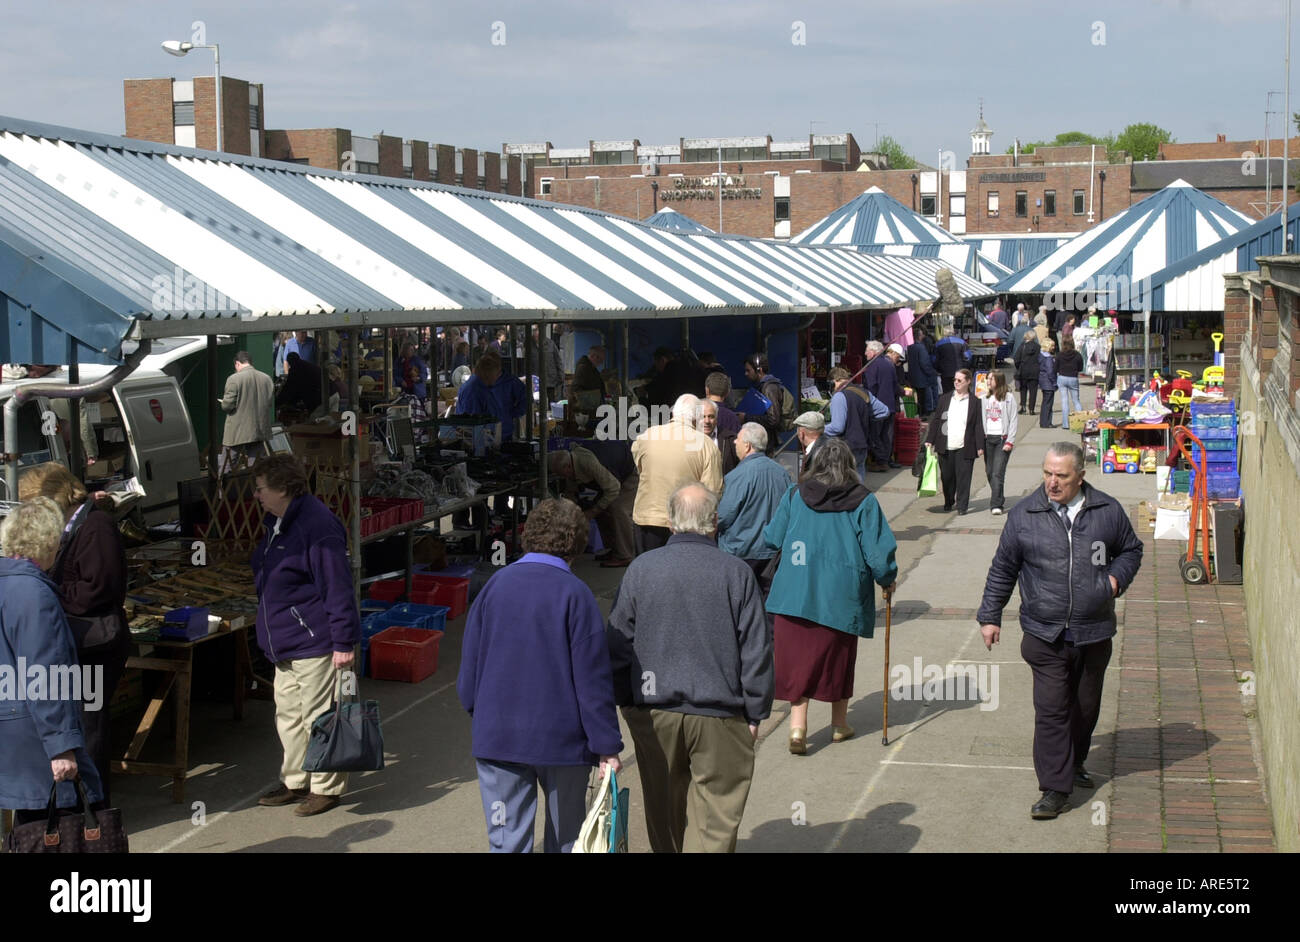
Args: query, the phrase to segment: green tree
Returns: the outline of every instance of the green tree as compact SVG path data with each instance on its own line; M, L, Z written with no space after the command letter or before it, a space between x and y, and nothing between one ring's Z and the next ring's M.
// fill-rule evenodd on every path
M1090 145L1094 144L1109 147L1113 146L1114 139L1112 135L1101 137L1078 131L1059 132L1052 141L1043 141L1021 142L1020 153L1031 154L1039 147ZM1005 153L1012 155L1015 151L1015 144L1006 149Z
M1113 149L1125 151L1135 161L1155 160L1161 143L1169 143L1174 141L1172 135L1167 131L1153 124L1147 123L1135 123L1128 126L1115 138Z
M886 156L888 160L889 169L913 169L917 167L917 162L903 147L893 136L886 135L880 137L876 148L877 152Z

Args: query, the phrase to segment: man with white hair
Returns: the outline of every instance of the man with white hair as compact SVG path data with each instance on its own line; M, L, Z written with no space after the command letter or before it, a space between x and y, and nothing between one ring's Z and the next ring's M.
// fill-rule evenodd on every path
M872 417L870 428L869 443L870 456L875 463L867 466L867 470L878 471L901 467L893 458L894 442L894 415L899 409L901 390L898 380L896 367L903 357L903 348L898 344L890 344L888 348L878 341L872 340L867 346L868 363L863 374L863 385L868 392L887 407L888 411L883 418Z
M774 573L773 563L778 551L766 545L761 532L772 519L782 499L791 485L789 474L780 464L765 455L768 434L759 423L744 423L733 444L739 464L725 476L725 491L718 508L718 546L724 551L745 561L754 573L765 599Z
M718 524L718 497L702 484L692 483L673 490L666 510L673 534L661 550L637 558L627 570L610 613L607 632L616 697L632 735L642 784L648 837L653 852L733 852L751 783L758 726L770 713L774 690L772 638L758 585L749 566L719 549L712 538Z
M722 428L720 412L723 407L714 400L706 398L700 401L697 429L702 433L710 437L719 450L721 457L724 476L736 467L738 463L735 447L739 430L739 425L728 432Z
M697 430L700 400L692 394L682 394L674 403L670 423L649 428L633 442L632 453L639 479L633 511L638 554L667 544L670 535L667 508L669 498L683 483L699 481L717 494L724 488L720 451L709 436Z

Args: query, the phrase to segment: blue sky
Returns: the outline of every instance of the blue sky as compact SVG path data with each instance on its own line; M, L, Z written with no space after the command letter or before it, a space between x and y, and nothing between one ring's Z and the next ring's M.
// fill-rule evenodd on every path
M926 0L920 3L750 0L743 2L523 2L213 3L111 2L10 5L0 37L0 114L120 135L123 130L122 79L211 74L211 53L170 58L158 46L163 39L190 39L197 21L209 41L221 43L223 73L265 85L267 127L333 126L496 150L504 142L548 140L558 147L584 145L588 139L639 138L643 144L675 143L678 137L771 134L779 140L849 130L869 150L879 126L925 163L935 163L942 148L964 159L981 96L999 153L1013 141L1052 137L1059 131L1117 132L1133 121L1153 121L1183 141L1256 138L1263 134L1265 93L1283 88L1284 0L1036 0Z

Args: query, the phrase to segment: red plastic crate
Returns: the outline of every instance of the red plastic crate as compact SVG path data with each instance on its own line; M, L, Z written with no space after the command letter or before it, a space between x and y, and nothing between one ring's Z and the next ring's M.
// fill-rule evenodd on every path
M368 595L369 599L391 602L397 601L405 590L405 583L404 579L378 580L369 586Z
M435 673L437 668L439 644L444 632L407 627L393 626L370 638L369 653L370 676L375 679L414 683L422 681Z
M413 583L410 601L422 604L447 606L449 610L447 617L454 619L464 613L468 606L469 578L441 576L435 573L418 573L413 576Z

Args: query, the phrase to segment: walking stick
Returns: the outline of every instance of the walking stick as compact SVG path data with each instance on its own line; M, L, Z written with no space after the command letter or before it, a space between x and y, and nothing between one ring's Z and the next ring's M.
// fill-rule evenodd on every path
M883 711L882 726L882 746L888 745L888 712L889 690L890 656L890 634L892 618L892 585L885 596L886 606L886 621L884 667L883 666L884 677L882 689L882 707Z

